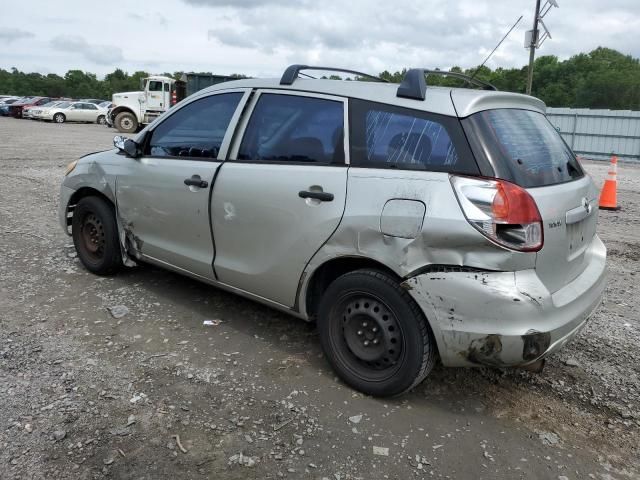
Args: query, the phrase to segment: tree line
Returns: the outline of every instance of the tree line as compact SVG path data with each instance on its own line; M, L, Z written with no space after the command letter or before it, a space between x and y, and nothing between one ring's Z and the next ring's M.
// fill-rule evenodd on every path
M548 106L557 107L625 109L640 110L640 60L612 49L600 47L588 53L582 53L561 61L555 56L541 56L536 59L534 69L533 95L542 99ZM110 99L113 93L139 90L141 79L150 75L146 71L137 71L131 74L118 69L99 80L95 74L78 70L70 70L63 76L52 74L26 73L14 68L6 70L0 68L0 94L27 95L79 98L99 98ZM450 71L472 75L481 80L493 83L499 90L522 93L526 91L527 67L517 68L497 68L493 70L485 66L463 70L454 66ZM427 83L431 85L460 86L463 82L450 77L429 76ZM386 71L379 73L380 77L393 82L400 82L406 70L392 72ZM163 75L179 79L183 72L163 73ZM238 79L245 76L234 74Z

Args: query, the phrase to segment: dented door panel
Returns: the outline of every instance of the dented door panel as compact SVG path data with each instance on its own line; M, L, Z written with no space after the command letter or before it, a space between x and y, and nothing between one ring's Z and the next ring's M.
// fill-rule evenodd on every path
M136 256L144 256L167 263L208 279L214 279L212 264L214 253L209 216L209 193L215 174L221 163L216 161L201 161L163 158L143 157L129 162L118 175L116 189L118 214L126 239L128 250ZM185 185L184 180L197 174L208 185L203 188Z

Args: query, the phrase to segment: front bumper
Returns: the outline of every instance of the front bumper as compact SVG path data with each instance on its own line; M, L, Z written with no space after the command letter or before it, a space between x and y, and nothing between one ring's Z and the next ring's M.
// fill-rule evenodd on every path
M578 277L557 292L550 294L533 269L514 272L450 271L423 274L406 280L403 285L420 306L428 319L435 337L442 362L446 366L469 366L488 365L500 367L519 366L530 364L560 349L578 333L599 303L605 286L606 262L606 249L597 235L585 253L588 266Z
M70 200L72 195L77 191L64 185L62 185L60 191L60 195L58 211L58 219L60 224L67 235L71 235L68 223L69 211L68 209Z

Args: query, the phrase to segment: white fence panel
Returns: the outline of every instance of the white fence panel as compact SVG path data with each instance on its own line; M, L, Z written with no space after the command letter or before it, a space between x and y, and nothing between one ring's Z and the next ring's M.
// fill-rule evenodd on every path
M547 115L551 123L556 127L570 147L579 155L589 158L607 160L614 154L622 159L640 161L640 112L627 110L581 109L561 108L547 108Z

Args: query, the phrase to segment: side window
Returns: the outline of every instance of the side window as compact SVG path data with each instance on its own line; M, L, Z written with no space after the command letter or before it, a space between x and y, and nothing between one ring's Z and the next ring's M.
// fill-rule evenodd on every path
M96 105L91 103L86 103L88 104L84 104L85 109L90 110L97 110L97 106Z
M165 92L169 92L170 90L170 84L168 83L164 83L164 90Z
M230 93L213 95L199 99L187 105L168 117L153 130L146 153L158 157L183 157L216 159L225 134L232 116L243 95L241 92Z
M323 163L344 163L343 137L344 133L344 104L338 101L300 96L280 94L262 94L259 99L250 119L240 146L238 160L279 161Z
M149 91L160 91L160 93L163 89L163 83L160 81L150 81L149 84Z
M350 100L350 110L352 130L351 139L351 165L380 168L420 169L442 171L453 171L475 173L477 168L466 144L457 119L426 112L359 100Z

